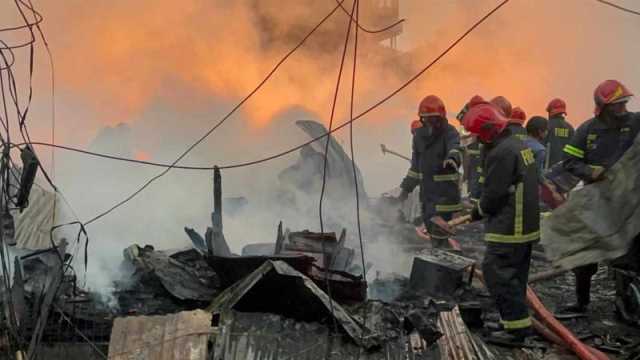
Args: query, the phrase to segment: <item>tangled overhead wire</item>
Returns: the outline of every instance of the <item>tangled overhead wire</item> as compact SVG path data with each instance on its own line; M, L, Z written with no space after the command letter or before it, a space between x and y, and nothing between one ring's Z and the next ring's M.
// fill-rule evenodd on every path
M15 4L24 24L0 29L0 34L12 31L28 31L30 37L28 41L16 44L10 44L0 39L0 93L2 97L2 113L0 120L5 134L0 134L3 148L0 175L2 183L2 207L0 215L0 219L4 219L4 214L16 209L21 209L27 206L30 187L35 177L35 171L39 169L48 183L55 192L52 215L52 226L50 230L50 240L53 250L58 247L53 238L54 231L65 226L80 225L73 254L77 253L81 245L82 235L85 240L85 277L86 275L88 235L83 223L78 218L71 206L37 158L30 145L32 141L29 133L27 120L33 97L33 87L34 59L36 39L35 27L48 53L52 71L52 104L56 103L54 98L53 67L52 55L43 32L40 26L44 17L36 11L30 0L14 0ZM25 100L21 101L13 67L18 59L13 50L28 47L29 54L28 89ZM58 195L62 198L76 218L73 222L56 225L55 220L56 199ZM7 288L11 287L8 282L10 272L7 255L7 238L2 226L0 233L2 237L1 251L3 276ZM20 172L10 156L10 149L20 148L22 155L29 152L31 161L27 167L23 155L23 166ZM17 120L19 132L22 138L21 146L11 141L10 116L14 116ZM66 273L70 271L75 274L72 264L74 256L64 259L60 253L60 277L64 278ZM32 360L36 355L36 350L40 342L40 332L34 332L27 356ZM12 326L13 332L12 337L15 341L16 348L25 350L26 344L16 326ZM25 179L30 180L29 187L26 191L22 191L25 184ZM52 105L52 122L55 121L55 107ZM52 123L52 143L55 143L54 132ZM8 306L12 309L13 305L10 300ZM54 294L59 293L57 287ZM16 183L21 185L16 188ZM15 314L11 309L10 314ZM15 356L15 352L10 355Z

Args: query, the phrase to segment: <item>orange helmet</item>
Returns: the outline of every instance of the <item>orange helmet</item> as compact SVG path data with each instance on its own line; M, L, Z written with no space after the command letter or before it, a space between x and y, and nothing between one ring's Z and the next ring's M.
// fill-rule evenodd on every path
M435 116L439 116L446 119L446 109L444 104L442 100L438 97L434 95L429 95L422 100L419 105L418 114L421 117Z
M603 107L608 104L627 102L632 95L633 95L623 84L616 80L606 80L597 87L594 92L594 101L596 106L594 112L596 116L599 115Z
M522 110L520 107L517 107L513 108L512 113L510 118L510 122L522 125L526 122L526 114L523 109Z
M419 120L413 120L411 124L411 134L413 134L415 133L417 129L421 128L423 125L421 121Z
M490 103L481 103L474 106L464 115L463 122L465 129L471 133L477 135L480 140L485 143L489 143L493 141L497 135L501 133L507 126L508 120L496 106Z
M482 97L478 95L474 95L463 107L460 111L456 116L457 119L461 121L466 113L468 112L470 108L478 104L482 103L486 103L486 101Z
M566 104L563 100L559 98L554 98L556 99L551 100L547 106L546 111L548 112L549 116L549 117L560 114L566 114Z
M493 104L501 111L503 115L509 118L511 117L512 109L512 105L509 100L502 96L498 96L489 101Z

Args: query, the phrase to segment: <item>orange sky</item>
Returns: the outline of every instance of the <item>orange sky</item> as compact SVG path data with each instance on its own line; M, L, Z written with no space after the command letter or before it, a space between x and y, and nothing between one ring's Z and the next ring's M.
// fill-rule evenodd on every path
M157 0L93 2L69 0L36 4L45 17L44 28L55 56L58 88L65 106L86 108L90 118L82 120L95 131L101 124L132 123L156 103L166 103L185 112L197 111L213 102L235 102L253 88L289 48L335 5L335 1L261 1L189 0L180 2ZM556 95L568 100L570 119L577 123L591 115L591 90L598 82L607 78L621 78L631 89L640 88L640 77L628 60L640 52L638 42L631 36L638 31L637 19L594 2L575 0L541 0L537 1L512 1L395 100L369 116L375 123L413 118L415 105L425 95L433 93L442 96L452 114L471 96L478 93L488 98L500 94L524 108L528 115L541 114L547 101ZM407 20L400 41L404 56L385 50L366 40L368 35L361 33L361 40L356 107L362 109L388 93L432 59L454 39L499 1L401 0L402 14ZM304 48L293 56L257 95L248 102L241 113L253 128L265 126L279 113L293 106L301 106L327 122L347 17L339 11ZM42 75L35 91L43 98L47 92L46 59L40 50L37 70ZM349 82L345 79L337 116L340 122L346 117ZM348 60L344 79L349 75L351 64ZM606 29L594 25L606 21Z

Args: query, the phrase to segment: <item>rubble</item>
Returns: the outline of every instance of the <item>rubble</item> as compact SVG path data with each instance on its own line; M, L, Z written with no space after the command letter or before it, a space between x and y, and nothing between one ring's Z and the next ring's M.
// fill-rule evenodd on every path
M367 349L380 344L373 337L365 336L366 330L355 322L343 308L320 289L307 277L282 261L273 261L269 260L249 275L224 291L211 303L207 310L223 317L225 313L232 309L246 312L265 312L279 314L302 321L318 321L328 317L333 317L339 323L341 328L357 343ZM275 292L278 296L272 296Z
M438 327L443 334L439 341L440 348L443 350L443 358L454 360L492 360L497 358L484 342L478 338L474 337L468 329L463 320L458 307L454 307L451 311L445 312L441 312L438 319Z
M411 289L416 292L448 299L454 297L455 293L462 288L463 280L466 272L467 283L471 283L475 261L467 258L444 251L435 249L429 252L422 253L414 258L413 266L411 271L410 282Z
M108 348L110 358L153 358L159 353L173 352L174 358L275 359L324 359L326 354L343 359L461 359L542 358L540 354L552 354L547 350L511 352L484 344L481 339L483 322L489 324L498 317L488 294L480 288L471 276L484 251L480 225L474 224L460 226L455 241L461 244L461 254L431 248L422 240L416 239L414 226L382 218L376 226L385 235L371 241L389 238L414 261L410 274L389 274L376 272L376 278L367 285L355 260L356 252L347 245L346 228L338 234L332 232L290 231L280 223L274 241L246 245L239 256L232 252L222 231L220 191L215 191L212 224L203 237L192 229L184 228L194 247L175 250L157 250L150 246L131 245L123 253L122 279L115 283L115 307L104 299L76 288L74 276L65 275L56 280L61 258L65 261L63 246L42 250L17 260L14 285L10 295L15 301L16 326L26 333L33 334L31 352L41 354L60 354L60 345L78 339L80 333L86 335L95 358ZM582 335L588 345L622 359L639 347L632 341L622 341L630 334L639 334L637 330L619 330L619 322L607 323L601 313L595 318L563 320L565 326ZM548 300L563 301L570 285L555 286L569 275L551 266L545 256L536 256L531 271L541 275L535 285ZM555 333L535 320L534 324L551 342L564 343ZM610 299L595 287L594 300L603 304ZM184 316L200 318L198 324L186 324ZM61 288L58 297L48 295L52 288ZM64 331L56 333L55 325L68 324ZM76 350L89 360L85 348ZM126 341L124 333L134 334ZM607 317L615 318L608 309ZM194 353L184 355L187 348Z

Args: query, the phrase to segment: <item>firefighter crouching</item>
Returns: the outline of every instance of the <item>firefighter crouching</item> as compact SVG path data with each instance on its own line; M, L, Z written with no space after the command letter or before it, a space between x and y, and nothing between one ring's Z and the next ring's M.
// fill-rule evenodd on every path
M462 210L459 186L459 177L458 168L461 163L460 141L458 131L447 122L445 106L441 99L433 95L429 95L422 100L419 106L418 115L423 126L415 130L412 141L412 159L410 169L400 185L401 189L400 200L404 201L416 186L421 185L422 217L427 231L431 237L434 246L439 247L446 246L448 242L448 235L430 222L431 217L439 215L446 220L450 220L454 212Z
M484 236L487 246L482 266L486 285L496 303L505 330L491 333L488 341L495 343L516 346L522 346L526 337L531 333L531 320L526 302L526 291L533 243L539 240L540 232L539 204L537 171L533 153L524 143L507 129L508 119L492 104L487 103L474 106L465 114L463 121L467 131L476 134L487 150L483 172L485 179L480 200L472 213L474 220L486 219Z
M606 175L606 170L613 166L631 146L634 140L640 131L640 114L627 112L626 104L633 95L626 87L616 80L607 80L600 84L594 91L594 100L596 104L595 117L585 122L579 126L571 140L565 147L566 159L563 164L564 168L587 184L602 180ZM565 307L562 312L579 313L586 313L590 300L591 279L598 269L598 264L590 264L573 269L576 279L576 303ZM635 257L636 268L640 267L640 258ZM639 241L637 236L635 242Z

